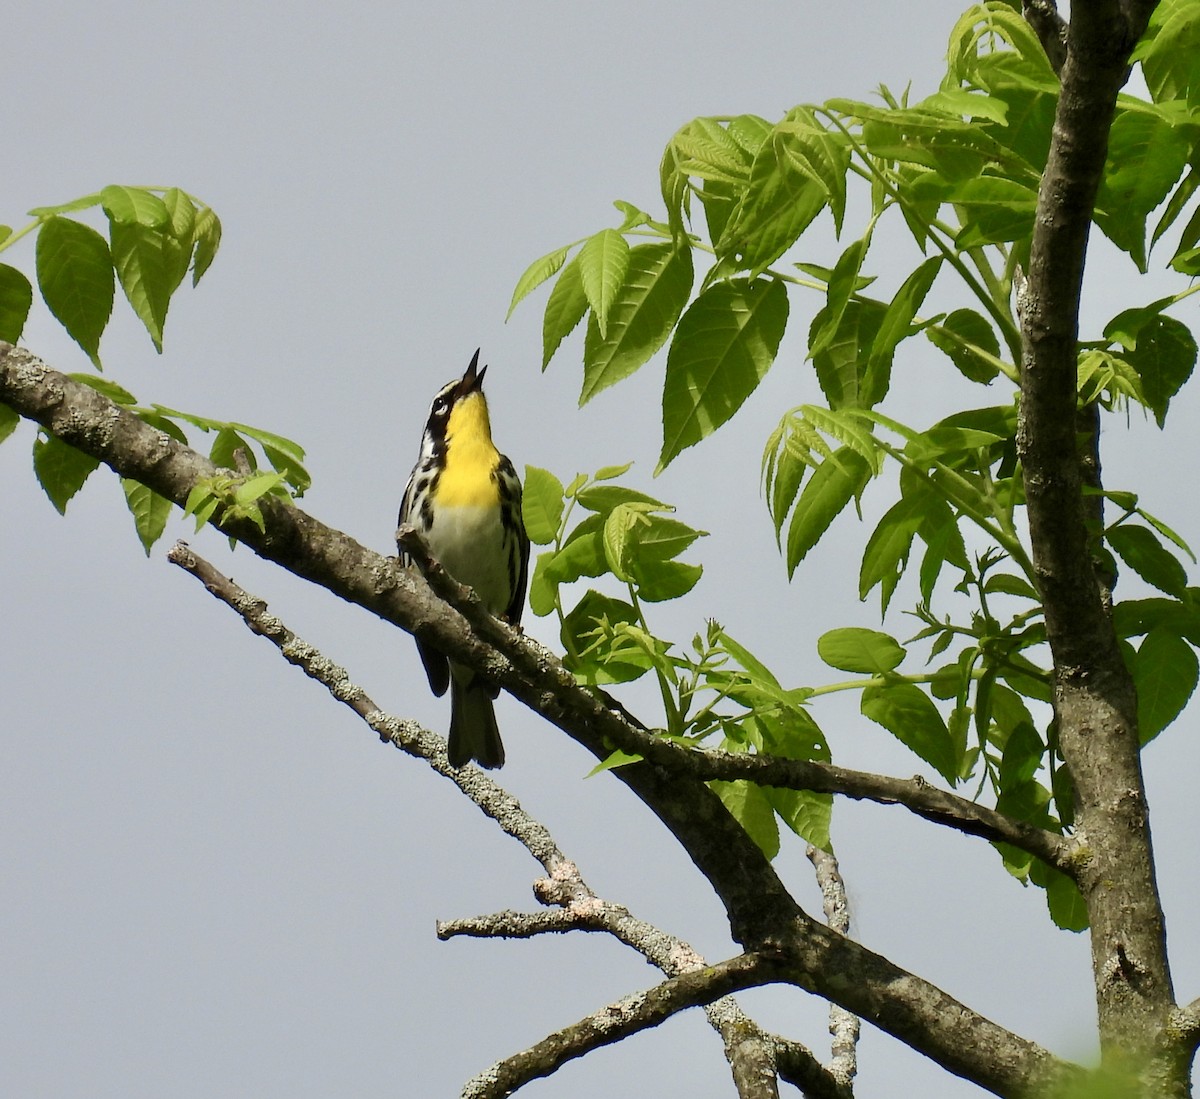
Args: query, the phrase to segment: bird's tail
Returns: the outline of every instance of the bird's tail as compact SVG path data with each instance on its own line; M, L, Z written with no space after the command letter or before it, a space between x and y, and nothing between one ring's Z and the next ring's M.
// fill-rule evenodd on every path
M451 676L451 719L448 742L448 757L451 767L462 767L473 759L483 768L491 769L501 767L505 759L504 749L495 719L492 700L488 686L476 676L464 682L456 675Z

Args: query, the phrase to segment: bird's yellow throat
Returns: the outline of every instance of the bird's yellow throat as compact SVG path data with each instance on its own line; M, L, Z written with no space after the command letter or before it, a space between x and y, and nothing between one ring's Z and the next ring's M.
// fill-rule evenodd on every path
M499 506L499 485L492 475L500 460L500 455L492 441L486 401L481 392L474 392L459 401L451 411L446 430L446 464L438 479L437 504L452 506Z

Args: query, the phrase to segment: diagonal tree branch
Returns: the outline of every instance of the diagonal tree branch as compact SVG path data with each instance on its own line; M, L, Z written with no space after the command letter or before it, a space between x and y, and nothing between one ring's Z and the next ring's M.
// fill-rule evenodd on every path
M1063 837L936 787L919 777L899 779L818 762L773 756L685 749L646 730L640 723L630 721L634 731L609 732L618 746L632 754L641 755L655 763L706 781L744 779L760 785L835 794L879 803L901 805L925 819L992 841L1010 844L1037 857L1071 877L1076 873L1074 844ZM396 537L419 565L435 593L462 612L478 634L502 646L505 637L494 628L504 626L487 613L469 588L458 583L439 566L415 531L402 527Z
M167 553L169 560L202 582L209 592L239 614L251 631L272 641L284 656L356 713L386 741L419 758L449 780L542 864L549 877L535 883L535 892L543 904L560 906L551 911L527 914L511 912L438 924L437 935L444 940L460 934L484 937L520 937L582 929L607 932L642 955L670 977L707 968L707 962L685 942L635 917L624 907L600 899L584 882L575 863L562 854L547 830L494 781L474 768L458 769L447 764L445 740L416 725L384 714L364 692L350 681L345 671L295 635L256 598L180 542ZM779 1040L763 1033L730 997L703 1005L711 1026L721 1035L740 1099L777 1099L774 1050ZM801 1044L787 1041L789 1071L804 1079L811 1099L847 1099L837 1079Z
M939 989L811 919L792 898L769 861L703 782L647 760L613 772L672 832L724 904L734 938L750 949L783 948L796 955L796 984L871 1021L955 1073L1001 1094L1022 1091L1061 1076L1068 1068L1043 1049L980 1016ZM580 687L547 650L492 618L478 637L461 614L438 601L423 580L285 502L262 498L263 531L251 523L222 523L219 529L242 540L259 555L425 639L454 659L476 668L603 759L614 745L639 744L640 730ZM63 440L175 502L183 503L194 484L215 471L211 463L88 388L50 369L25 350L0 343L0 399Z
M747 953L718 964L680 974L650 989L613 1003L546 1038L521 1053L500 1062L467 1083L462 1099L500 1099L532 1080L549 1075L570 1060L644 1030L657 1026L682 1010L714 1001L737 991L785 979L786 969L778 956Z

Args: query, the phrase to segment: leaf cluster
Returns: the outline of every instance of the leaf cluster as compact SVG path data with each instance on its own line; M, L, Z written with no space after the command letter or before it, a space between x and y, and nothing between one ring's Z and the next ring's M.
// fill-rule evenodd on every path
M221 222L213 210L181 189L111 185L78 199L29 211L33 221L17 232L0 225L0 252L36 233L35 263L37 288L46 305L98 370L102 369L98 345L111 316L116 286L120 287L160 353L169 303L189 272L195 287L213 263L221 241ZM210 518L220 500L226 517L239 516L262 524L254 502L265 491L301 496L311 483L302 446L284 436L239 422L224 421L155 404L142 406L131 392L114 381L87 373L72 375L176 441L187 443L184 424L215 435L208 455L216 466L254 474L262 463L271 471L238 482L231 499L216 490L208 501L189 502L188 512ZM46 432L41 432L33 443L33 472L54 506L61 514L99 463ZM15 344L21 337L34 299L33 284L19 269L0 263L0 339ZM147 553L162 534L173 504L142 485L123 479L122 486L138 537ZM107 220L108 238L73 215L98 208ZM20 419L10 408L0 404L0 442L13 433Z
M830 632L818 646L828 665L858 678L801 690L807 703L828 691L858 689L863 714L891 732L949 785L973 780L1007 814L1059 833L1072 825L1072 793L1052 721L1040 597L1027 539L1022 476L1016 445L1020 327L1015 313L1059 91L1058 78L1016 2L990 0L967 9L951 31L944 78L924 99L879 89L877 102L842 99L797 106L774 122L752 115L696 118L668 141L658 171L664 211L656 216L619 201L621 222L542 256L520 277L511 307L552 279L543 320L543 368L584 318L582 402L630 375L665 346L660 469L729 421L773 365L801 296L814 295L804 329L816 398L786 412L764 447L763 490L789 577L849 508L894 470L896 489L863 545L857 582L860 600L878 590L885 618L898 591L912 591L918 631L906 641L855 624ZM1167 266L1189 277L1200 272L1200 67L1194 59L1200 0L1169 0L1158 7L1136 52L1151 98L1120 95L1094 218L1097 228L1143 273L1155 247L1171 246ZM1116 603L1114 618L1138 692L1142 741L1151 740L1179 714L1197 684L1195 593L1186 580L1190 550L1167 524L1143 511L1132 493L1099 489L1096 512L1118 512L1095 524L1091 550L1098 576L1135 575L1162 595ZM1170 310L1196 288L1125 309L1078 349L1079 409L1144 409L1162 428L1173 399L1195 370L1197 340ZM884 413L901 355L989 390L988 399L921 429ZM670 659L629 602L599 614L607 653L624 652L626 672L601 681L615 683ZM1024 854L1004 849L1005 864L1019 879L1044 887L1056 922L1077 929L1086 917L1075 885ZM917 255L892 290L879 292L872 251L883 219L901 222ZM830 257L808 241L818 218L850 241ZM641 629L636 646L616 644L628 628ZM857 209L864 211L861 230L846 233Z

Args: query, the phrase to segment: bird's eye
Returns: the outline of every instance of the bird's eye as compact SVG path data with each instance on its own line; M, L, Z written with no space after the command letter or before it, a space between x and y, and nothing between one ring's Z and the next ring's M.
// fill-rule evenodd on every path
M436 415L444 415L447 411L449 407L449 401L444 397L440 397L435 400L433 407L433 413Z

